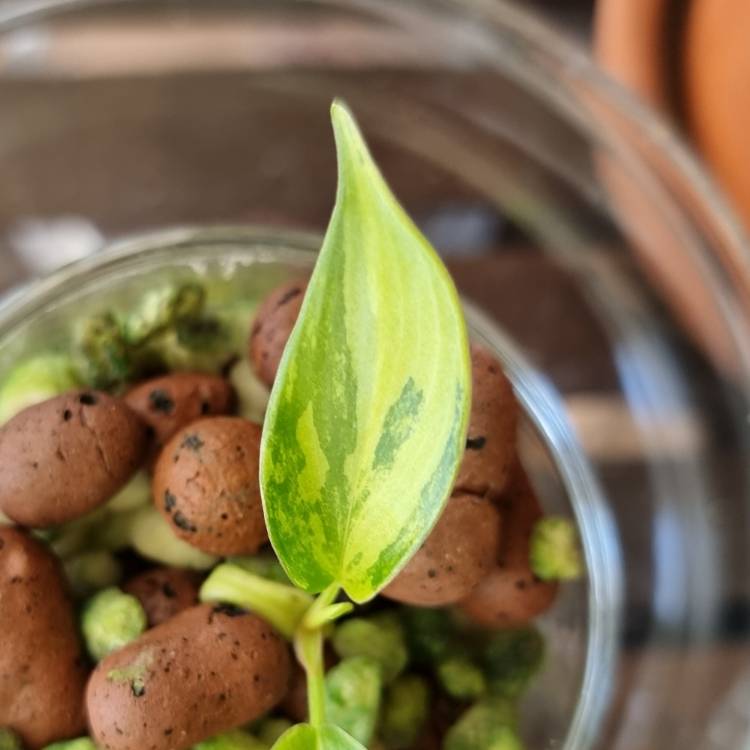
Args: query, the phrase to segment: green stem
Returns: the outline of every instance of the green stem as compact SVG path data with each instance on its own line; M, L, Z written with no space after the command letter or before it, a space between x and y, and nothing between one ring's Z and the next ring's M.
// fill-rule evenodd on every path
M318 729L326 723L324 667L323 658L323 634L320 629L312 630L301 628L298 634L296 644L299 659L306 671L307 681L308 704L310 723Z
M346 610L333 604L339 592L339 586L333 583L318 596L303 618L295 636L295 646L298 658L305 669L307 678L308 706L310 722L316 729L326 724L326 706L325 675L323 655L324 632L325 626Z
M349 613L353 610L353 605L347 601L342 603L332 604L320 609L314 613L309 613L305 618L305 627L312 629L322 628L325 630L327 626L342 616Z

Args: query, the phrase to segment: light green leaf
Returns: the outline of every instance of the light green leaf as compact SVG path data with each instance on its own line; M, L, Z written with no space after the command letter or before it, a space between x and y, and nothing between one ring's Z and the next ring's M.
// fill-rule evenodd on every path
M373 161L349 111L339 102L331 107L340 169L336 205L299 317L281 363L267 411L261 454L261 478L266 518L272 543L291 580L312 594L335 582L357 603L371 599L413 555L439 517L463 453L470 394L470 368L465 324L454 284L434 250L397 203Z
M283 734L275 743L272 750L316 750L317 746L318 736L317 732L310 724L299 724L292 727Z
M324 725L319 730L308 724L298 724L284 733L274 745L272 750L367 750L363 746L344 731L333 725Z
M268 746L263 742L248 732L240 729L235 729L215 736L199 743L193 746L192 750L267 750Z
M319 730L319 746L320 750L367 750L360 743L338 727L334 725L326 725Z
M292 722L285 718L272 716L261 720L254 730L260 740L269 748L287 731L292 727Z

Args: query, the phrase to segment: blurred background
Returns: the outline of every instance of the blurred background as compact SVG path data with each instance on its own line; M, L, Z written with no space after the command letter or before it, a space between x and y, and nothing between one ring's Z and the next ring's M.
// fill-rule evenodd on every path
M750 31L750 6L742 0L721 0L678 3L657 0L523 0L522 8L535 12L570 39L590 50L598 64L644 103L658 112L701 156L747 225L750 221L750 175L745 167L750 156L745 137L750 86L746 85L750 54L746 40ZM96 250L105 239L97 227L73 216L62 215L42 223L22 221L10 227L10 232L0 244L0 289L6 289L23 280L50 270ZM33 70L47 40L44 25L9 36L0 53L0 70L12 74L16 71ZM103 51L116 70L132 62L129 53L141 54L149 46L146 37L141 44L128 31L127 44L118 63L116 34L93 45L89 41L61 47L56 54L69 55L68 66L78 65L87 54L102 56ZM4 0L0 5L0 22L7 22L22 12L69 3L41 2L37 0ZM448 246L456 239L455 234L445 237ZM8 220L6 204L0 217ZM477 226L468 219L464 227Z
M49 272L58 267L94 252L104 244L106 238L100 229L79 216L62 214L49 217L42 221L17 213L14 217L8 216L10 209L7 202L0 201L0 220L9 233L0 242L0 290L6 290L27 279ZM591 38L593 17L593 0L528 0L523 5L537 11L573 38L588 44ZM30 32L20 31L5 44L0 55L0 71L33 64L33 60L44 44L44 23ZM21 12L46 5L32 0L0 0L0 22ZM117 42L114 38L102 41L101 45L91 49L91 54L101 54L104 47L108 56L116 57ZM8 196L13 186L0 186L0 199ZM70 64L76 64L84 54L68 49L74 55ZM468 232L478 223L469 217L464 224ZM130 61L129 52L123 52L122 66ZM463 238L445 237L453 244ZM8 95L12 96L16 93L14 88ZM259 216L260 220L272 217Z

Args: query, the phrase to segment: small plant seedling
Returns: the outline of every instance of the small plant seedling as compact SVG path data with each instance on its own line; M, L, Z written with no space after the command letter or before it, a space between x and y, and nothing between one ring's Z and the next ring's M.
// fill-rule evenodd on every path
M327 713L322 644L330 623L352 609L352 603L337 600L342 591L356 604L372 599L411 558L434 526L448 498L463 454L469 413L471 373L466 326L454 284L439 257L396 200L374 162L351 114L343 103L335 101L331 113L338 157L338 190L333 214L296 324L283 355L268 406L261 449L261 483L265 516L271 542L290 581L316 598L299 620L293 635L297 656L307 673L310 722L290 728L274 745L275 750L349 750L363 746L332 721Z

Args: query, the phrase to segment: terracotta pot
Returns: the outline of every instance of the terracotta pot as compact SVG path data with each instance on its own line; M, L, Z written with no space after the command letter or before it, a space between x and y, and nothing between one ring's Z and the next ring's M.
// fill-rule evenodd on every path
M746 0L689 0L685 3L676 3L669 0L599 0L596 8L594 48L597 60L611 76L636 93L647 103L672 119L691 138L750 229L750 143L747 137L750 119L750 3Z
M750 4L747 0L688 0L687 4L664 0L597 0L594 47L597 60L606 71L692 138L750 230L750 142L745 135L750 129ZM720 310L713 304L704 283L703 268L686 260L677 237L668 230L662 216L657 215L650 197L640 191L618 163L604 154L595 154L597 168L623 229L642 259L643 268L668 299L693 337L719 366L728 371L737 371L733 342L722 330ZM667 190L688 202L695 198L690 186L672 182L666 158L657 152L649 154L649 160L657 166ZM642 138L632 122L611 121L610 126L637 147ZM750 288L741 306L750 318ZM738 282L745 277L744 269L734 268ZM694 204L695 216L699 216L705 207ZM732 257L723 258L729 267Z
M670 112L667 78L667 58L664 44L669 16L670 0L599 0L596 7L594 30L594 46L596 59L610 75L628 88L638 93L647 103L663 112Z
M732 198L750 229L750 86L750 2L746 0L692 0L686 20L682 58L684 100L688 129L722 185Z

